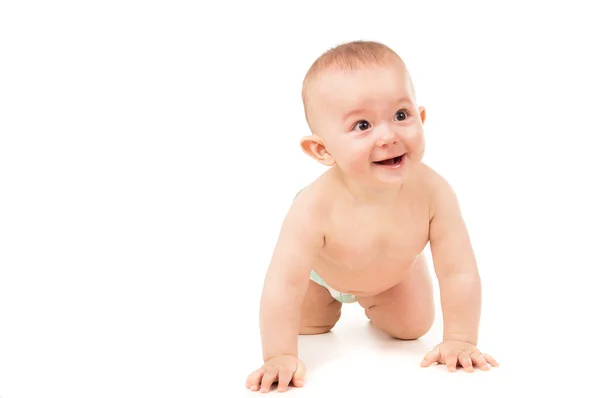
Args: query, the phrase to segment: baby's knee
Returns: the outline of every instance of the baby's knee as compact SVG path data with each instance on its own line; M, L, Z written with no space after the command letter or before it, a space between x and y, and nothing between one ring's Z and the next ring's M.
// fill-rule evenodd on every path
M420 338L429 332L433 324L433 320L423 319L424 320L414 321L411 323L406 323L398 326L389 331L389 334L393 337L400 340L415 340Z
M301 323L300 330L300 335L310 335L321 334L329 332L335 325L341 316L341 311L338 311L336 314L326 318L325 319L321 318L321 322L316 322L315 323L316 319L303 319Z
M334 327L332 326L301 326L299 335L312 335L323 334L328 332Z

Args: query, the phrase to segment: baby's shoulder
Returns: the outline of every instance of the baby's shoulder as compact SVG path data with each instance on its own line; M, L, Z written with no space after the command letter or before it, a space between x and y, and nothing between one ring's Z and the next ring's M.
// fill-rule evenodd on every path
M327 213L325 204L323 199L325 196L319 184L315 181L301 189L297 192L285 217L282 228L286 235L293 236L297 244L305 246L319 247L322 243L324 227L323 222Z
M430 196L434 195L441 190L445 189L449 186L448 181L431 167L424 163L420 163L416 169L415 178L412 179L415 190L427 195Z
M319 178L298 191L294 199L294 203L292 205L292 209L303 212L308 217L319 217L326 211L327 205L330 201L327 199L331 197L331 193L327 186L327 184L323 178Z
M446 178L429 166L425 164L421 164L419 173L421 173L419 180L422 185L422 189L426 197L429 208L430 220L439 212L447 212L448 209L456 208L457 204L457 198L453 188Z
M423 163L421 163L417 169L412 184L413 188L411 191L423 201L427 203L433 215L434 209L438 206L440 201L444 201L448 196L453 194L452 188L446 178L429 166Z

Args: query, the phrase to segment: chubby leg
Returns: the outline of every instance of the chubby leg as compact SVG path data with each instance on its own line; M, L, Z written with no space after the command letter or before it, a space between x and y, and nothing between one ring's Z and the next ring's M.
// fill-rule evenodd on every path
M310 279L308 288L302 305L300 335L308 335L325 333L331 330L340 318L342 304L333 298L328 290L324 287L311 280Z
M373 297L359 299L359 304L365 309L365 313L376 327L393 337L404 340L411 340L419 338L428 332L434 322L434 306L432 281L428 271L426 262L422 254L414 264L408 276L395 286Z

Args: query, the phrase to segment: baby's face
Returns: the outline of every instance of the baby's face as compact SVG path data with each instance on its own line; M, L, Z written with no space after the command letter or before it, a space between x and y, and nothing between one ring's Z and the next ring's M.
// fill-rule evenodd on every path
M314 85L312 114L315 133L323 138L327 150L344 173L355 180L370 184L396 184L404 180L412 165L422 160L424 149L423 123L425 116L425 110L416 106L409 74L399 61L390 60L387 64L379 66L367 66L355 71L330 71L323 74Z

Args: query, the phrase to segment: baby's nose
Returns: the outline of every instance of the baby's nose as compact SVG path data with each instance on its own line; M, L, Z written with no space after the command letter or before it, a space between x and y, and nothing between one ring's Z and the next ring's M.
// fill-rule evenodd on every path
M388 132L388 133L384 135L377 139L376 144L377 146L382 147L386 145L393 145L398 143L398 137L391 132Z
M382 147L386 145L393 145L399 142L398 134L392 129L387 126L381 125L377 135L376 144L378 147Z

